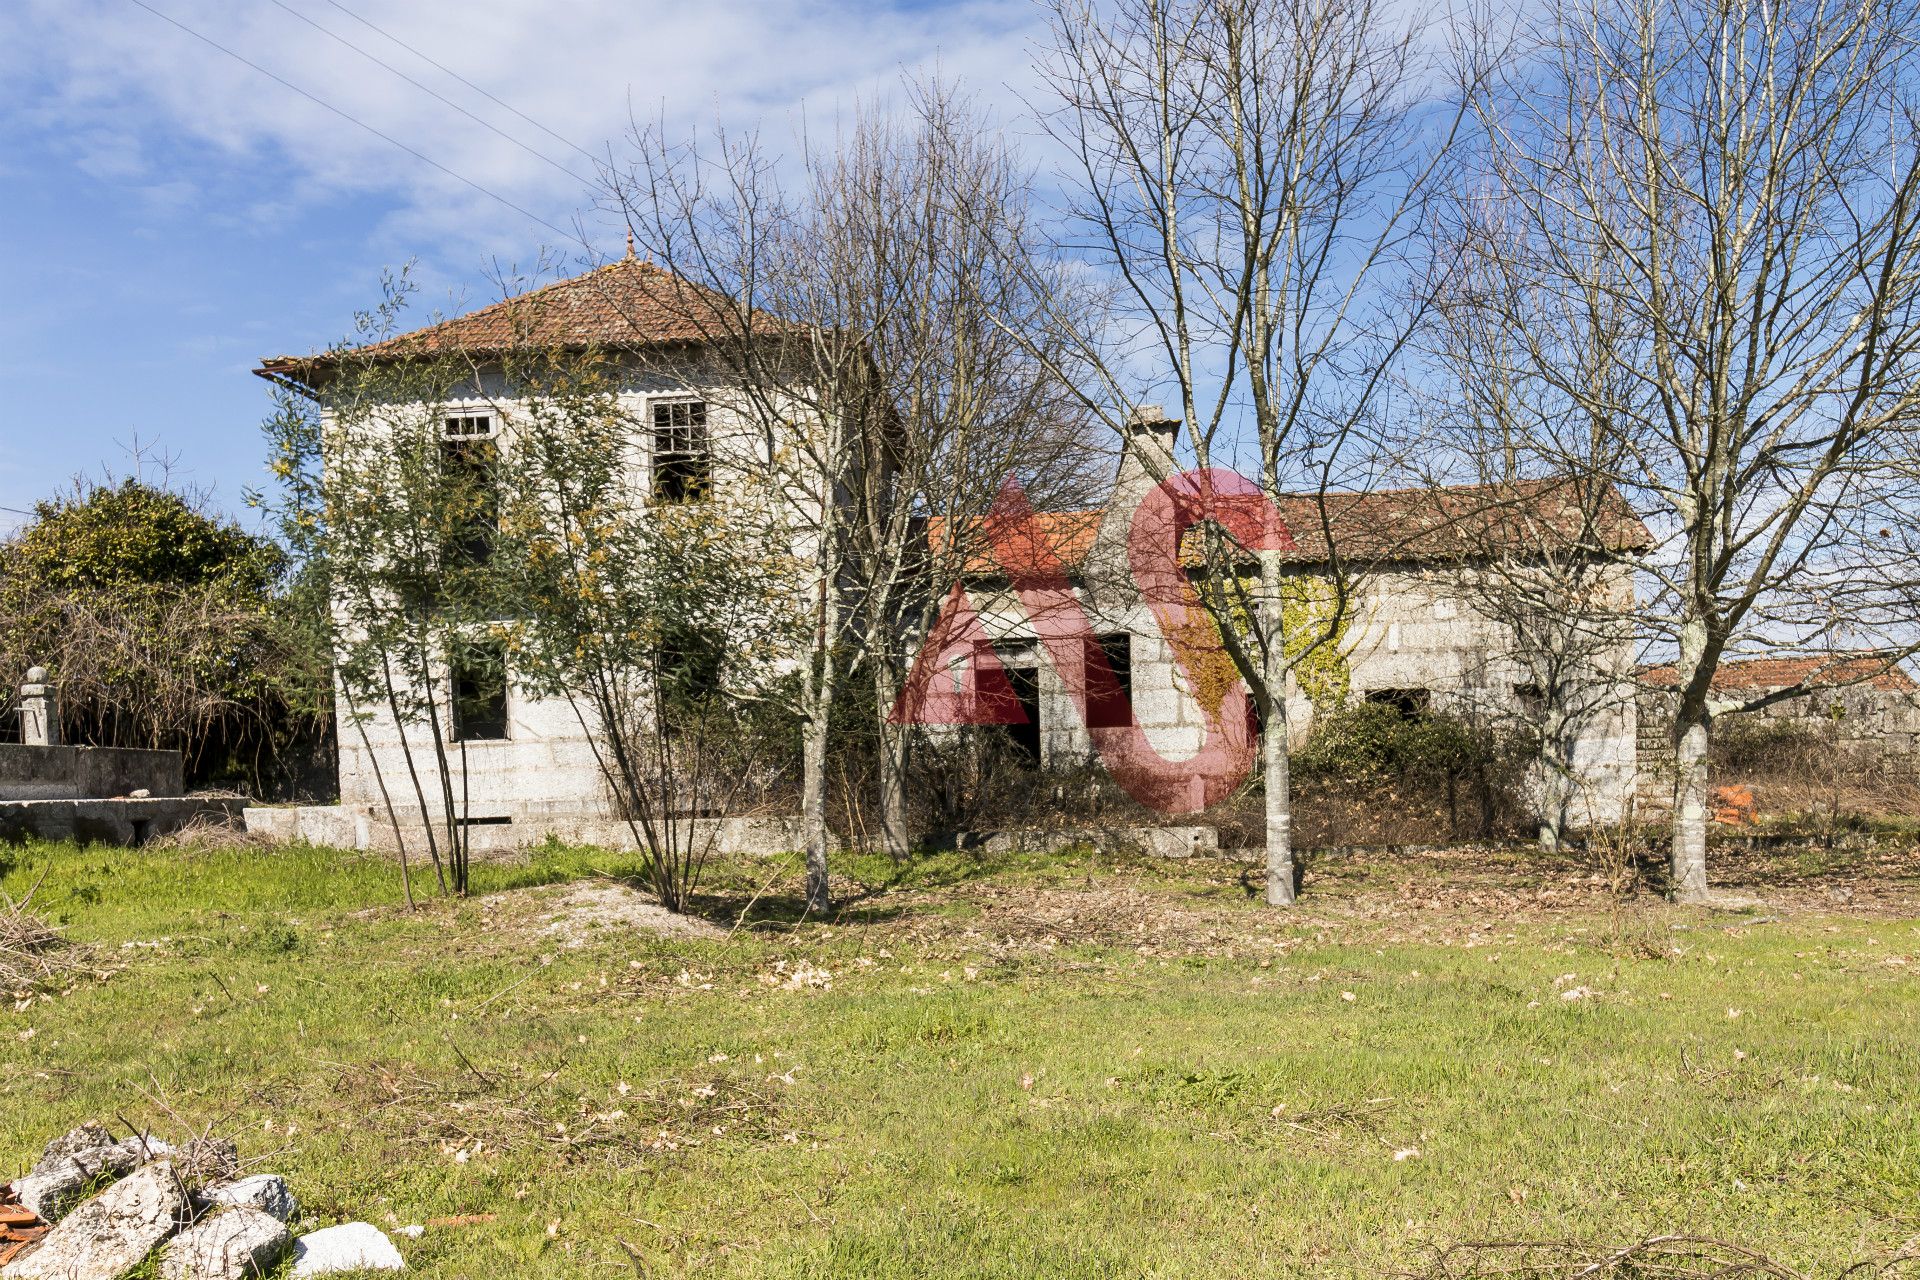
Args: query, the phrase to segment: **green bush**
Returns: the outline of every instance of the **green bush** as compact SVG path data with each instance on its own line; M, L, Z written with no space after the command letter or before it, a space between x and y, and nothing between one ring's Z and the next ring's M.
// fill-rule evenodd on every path
M178 749L184 754L189 785L240 786L256 794L303 793L330 787L330 688L326 655L294 600L287 558L280 547L204 510L194 499L132 479L85 484L36 504L32 519L0 543L0 684L17 682L32 665L46 666L60 686L63 736L85 745Z
M1451 715L1428 713L1409 716L1393 705L1359 702L1328 713L1317 721L1309 741L1293 755L1293 767L1302 778L1357 781L1416 776L1457 776L1495 766L1503 755L1498 739L1489 732Z

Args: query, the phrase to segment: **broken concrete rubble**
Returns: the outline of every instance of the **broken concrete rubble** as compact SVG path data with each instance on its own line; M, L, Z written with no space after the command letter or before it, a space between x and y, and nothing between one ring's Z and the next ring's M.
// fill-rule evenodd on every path
M123 1176L143 1162L135 1151L118 1143L98 1124L84 1124L49 1142L30 1173L11 1184L17 1201L49 1224L59 1221L92 1190L104 1181Z
M267 1213L283 1222L290 1221L298 1211L298 1202L284 1179L276 1174L261 1174L209 1187L203 1193L205 1200L217 1206L247 1208Z
M0 1270L2 1280L117 1280L142 1262L153 1249L189 1220L191 1211L185 1190L170 1162L160 1161L148 1164L72 1210L34 1249Z
M242 1207L217 1211L174 1238L161 1255L158 1268L159 1280L246 1280L267 1274L292 1246L292 1236L284 1222L270 1214L254 1208Z
M108 1131L97 1123L87 1122L48 1142L31 1172L44 1173L73 1158L115 1147L116 1143Z
M0 1280L124 1280L133 1273L165 1280L244 1280L276 1271L292 1253L291 1275L322 1275L345 1271L405 1271L405 1263L388 1237L367 1223L353 1223L314 1232L296 1242L287 1222L300 1212L292 1190L279 1174L258 1174L239 1179L239 1154L231 1141L205 1136L174 1146L142 1133L116 1140L100 1125L87 1123L49 1142L31 1172L12 1184L0 1183ZM15 1193L21 1187L66 1215L58 1224L45 1221Z

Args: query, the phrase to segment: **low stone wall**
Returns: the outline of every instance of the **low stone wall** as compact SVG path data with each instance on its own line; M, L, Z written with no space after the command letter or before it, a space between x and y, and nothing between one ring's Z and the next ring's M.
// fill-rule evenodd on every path
M0 744L0 801L65 800L122 797L142 789L154 797L180 797L185 790L182 757L178 752L78 746L49 746Z
M29 839L135 846L203 820L237 824L245 807L245 800L174 797L139 799L57 799L0 801L0 842L21 843Z
M478 813L468 823L469 850L476 855L508 853L554 838L570 843L628 850L638 847L627 823L599 814L546 805L520 805L510 813ZM249 807L243 815L248 832L279 842L298 842L344 848L396 852L399 846L394 827L384 813L355 806ZM799 850L804 843L800 818L781 816L746 816L724 819L696 819L692 824L700 839L713 838L715 852L756 856ZM417 807L397 811L409 852L425 853L427 834Z
M1759 711L1717 719L1715 734L1763 732L1766 728L1782 728L1831 745L1839 754L1876 761L1878 768L1910 775L1920 771L1920 695L1901 688L1887 689L1868 683L1813 693L1776 703ZM1639 808L1643 816L1668 812L1673 801L1673 746L1671 740L1675 696L1667 690L1653 689L1640 694L1637 751Z

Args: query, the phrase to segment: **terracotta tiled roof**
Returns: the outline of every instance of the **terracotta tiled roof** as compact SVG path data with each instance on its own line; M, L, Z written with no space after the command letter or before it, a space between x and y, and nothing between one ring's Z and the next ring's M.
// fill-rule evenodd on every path
M490 306L355 350L357 357L378 359L453 352L482 355L519 349L608 347L633 348L695 343L723 332L736 322L731 302L643 259L627 258ZM256 373L299 379L324 371L339 358L335 354L308 357L280 356L264 359Z
M1325 563L1335 550L1348 561L1443 561L1477 557L1504 550L1523 552L1550 547L1569 550L1586 545L1618 553L1644 548L1650 541L1647 530L1615 488L1588 489L1563 477L1494 484L1285 496L1279 500L1280 514L1297 547L1289 558L1302 563Z
M1900 666L1888 666L1887 655L1865 654L1735 660L1720 664L1711 682L1712 690L1727 692L1763 692L1806 684L1815 689L1858 684L1886 692L1910 693L1920 689L1913 678ZM1673 687L1678 680L1673 664L1643 667L1638 674L1644 683L1657 687Z
M1290 564L1327 564L1330 544L1348 561L1448 561L1484 554L1502 548L1523 552L1556 543L1568 547L1590 543L1618 552L1644 547L1649 540L1646 528L1611 487L1584 504L1570 481L1542 480L1499 486L1471 486L1283 496L1276 505L1295 546L1282 554ZM1077 570L1092 548L1105 511L1097 510L1036 514L1051 545L1070 572ZM965 573L971 576L998 575L1003 571L983 547L971 553ZM1199 531L1190 530L1182 542L1181 561L1192 568L1204 563ZM938 541L944 529L943 521L929 523L929 535ZM1256 500L1230 496L1218 499L1223 506Z
M1105 511L1098 509L1064 512L1038 512L1033 516L1040 536L1070 572L1078 568L1092 549ZM982 537L970 548L964 573L969 576L1001 575L1003 569L984 544ZM927 523L927 536L931 545L938 547L946 542L948 523L946 517L933 517Z

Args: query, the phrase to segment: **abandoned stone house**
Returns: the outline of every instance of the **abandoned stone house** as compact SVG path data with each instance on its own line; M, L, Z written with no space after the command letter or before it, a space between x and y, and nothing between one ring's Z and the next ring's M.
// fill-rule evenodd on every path
M630 256L568 280L351 352L363 364L451 354L472 368L464 383L437 402L448 465L459 466L477 450L512 450L515 416L522 411L504 367L515 351L593 351L616 361L618 412L630 439L609 441L632 485L653 504L726 503L730 478L751 468L764 474L783 445L747 419L742 398L703 347L725 321L697 290L650 262ZM485 674L505 666L497 644L469 670L450 665L441 731L458 748L453 785L479 847L515 844L551 833L603 841L627 840L625 824L614 821L598 760L572 706ZM334 839L386 842L380 780L407 776L404 734L423 726L399 724L382 708L360 708L364 733L340 733L338 769L339 805L311 817ZM325 391L342 352L313 357L281 356L263 360L255 374L315 398L330 421ZM818 524L798 486L781 492L793 505L794 538L805 539ZM412 762L427 773L425 794L440 795L440 779L431 761ZM395 804L402 824L420 821L419 804ZM339 724L351 722L344 695L336 699Z
M1488 550L1486 530L1461 535L1470 517L1506 503L1548 509L1557 495L1545 485L1492 495L1469 486L1446 490L1384 490L1282 499L1277 513L1293 547L1285 556L1288 571L1332 599L1330 539L1345 547L1343 620L1323 659L1311 666L1319 681L1290 678L1287 693L1289 736L1298 747L1329 702L1357 700L1388 704L1407 714L1449 712L1494 728L1513 728L1532 712L1533 687L1505 624L1476 606L1463 577ZM1131 418L1111 496L1100 509L1037 514L1036 521L1084 606L1097 644L1118 682L1127 714L1162 758L1188 758L1202 747L1207 721L1164 635L1127 571L1129 532L1146 493L1181 467L1175 454L1181 424L1148 405ZM1017 748L1044 766L1072 766L1095 755L1084 706L1085 668L1056 664L1007 578L1007 567L977 555L969 565L968 600L1020 707L1018 722L1006 728ZM1637 733L1632 636L1587 654L1585 708L1569 745L1577 822L1614 820L1634 790ZM1645 531L1622 506L1605 508L1617 549L1644 541ZM1631 593L1626 573L1609 571L1617 590ZM1182 549L1182 563L1197 565L1197 553ZM955 654L956 682L965 659Z
M510 440L513 410L490 364L509 343L639 352L619 398L638 438L628 441L633 483L657 502L708 501L724 484L731 448L743 447L726 386L702 383L701 333L656 300L668 273L630 257L529 295L446 321L367 351L456 350L473 362L472 385L444 407L444 436L451 450L477 440ZM1500 624L1477 612L1455 587L1461 556L1418 532L1433 515L1414 492L1337 495L1336 536L1398 549L1372 564L1339 646L1344 682L1352 697L1390 702L1411 713L1426 709L1507 715L1528 697L1526 677L1514 664ZM524 843L545 834L622 843L627 829L615 821L593 750L568 704L529 696L511 681L484 689L455 670L448 673L454 692L442 731L459 744L453 793L464 797L477 848ZM1109 500L1096 510L1044 513L1039 519L1070 569L1130 707L1126 712L1169 759L1193 749L1201 728L1197 709L1148 610L1096 567L1123 563L1129 520L1141 499L1174 465L1179 424L1149 412L1134 415ZM1012 673L1029 722L1020 735L1038 766L1078 763L1091 754L1087 728L1066 682L1076 677L1041 660L1029 621L986 573L969 583L996 650ZM1637 727L1630 640L1594 660L1592 681L1611 695L1581 731L1575 762L1590 819L1615 816L1633 789ZM311 837L362 845L388 843L374 763L391 779L404 772L400 726L378 710L363 720L367 735L340 734L338 806L314 813ZM278 357L264 360L255 372L324 400L328 357ZM1308 577L1326 560L1325 532L1305 512L1281 513L1298 535L1293 566ZM1292 688L1288 703L1295 734L1310 732L1316 707L1308 691ZM740 842L781 845L788 825L761 819L738 834ZM402 823L426 817L401 805Z

